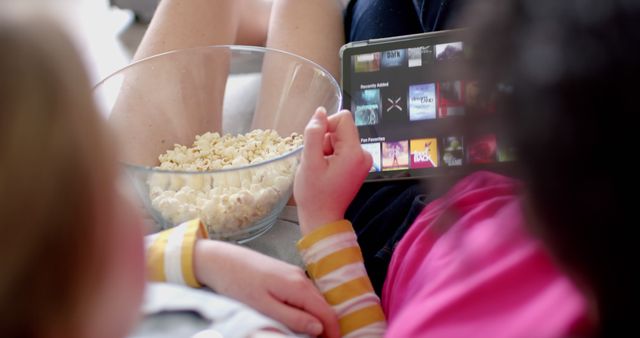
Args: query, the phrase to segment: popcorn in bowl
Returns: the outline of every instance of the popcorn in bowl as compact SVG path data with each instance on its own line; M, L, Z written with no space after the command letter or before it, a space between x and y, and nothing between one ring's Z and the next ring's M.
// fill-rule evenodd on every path
M152 207L165 219L174 224L179 224L190 219L199 218L203 221L212 235L237 232L250 226L270 213L277 203L290 195L298 159L296 156L254 167L250 165L267 161L293 151L302 145L303 139L301 135L295 133L285 138L280 137L276 131L258 129L242 135L228 135L221 136L217 133L207 133L197 136L191 147L176 144L174 148L159 156L160 165L156 168L176 172L169 175L165 172L154 173L148 177L149 195ZM232 170L243 166L248 166L240 170ZM185 174L177 173L184 170Z

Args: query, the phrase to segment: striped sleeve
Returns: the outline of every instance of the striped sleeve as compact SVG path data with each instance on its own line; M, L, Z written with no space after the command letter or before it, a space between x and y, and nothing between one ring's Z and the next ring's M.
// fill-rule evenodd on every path
M327 301L337 313L343 337L382 337L386 329L385 318L380 305L380 301L374 291L365 269L362 255L350 222L343 220L329 224L317 229L300 240L297 245L309 274Z
M206 229L200 220L195 219L153 235L145 236L146 257L148 277L151 281L176 283L193 287L201 287L200 283L196 280L193 263L193 257L196 240L208 237Z

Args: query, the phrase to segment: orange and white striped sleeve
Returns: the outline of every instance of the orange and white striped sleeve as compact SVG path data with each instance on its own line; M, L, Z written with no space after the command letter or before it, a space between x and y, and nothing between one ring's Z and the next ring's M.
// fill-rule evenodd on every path
M350 222L345 219L337 222L331 223L317 229L302 238L297 245L309 274L327 301L337 313L343 337L382 337L386 329L386 323L379 299L374 290L366 272L361 251L358 245L356 236Z
M196 279L194 270L193 259L195 244L198 239L207 238L208 236L205 226L199 219L194 219L167 230L145 237L147 271L149 280L159 282L166 282L197 287L202 286Z

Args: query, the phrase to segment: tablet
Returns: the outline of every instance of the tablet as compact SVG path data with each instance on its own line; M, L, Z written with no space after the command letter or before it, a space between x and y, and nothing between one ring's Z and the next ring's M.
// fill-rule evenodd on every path
M460 175L476 170L508 171L515 158L516 151L500 128L496 112L497 88L488 88L478 81L467 65L474 52L465 44L465 30L454 30L348 43L341 48L343 107L352 112L360 137L362 147L373 155L373 164L367 181Z

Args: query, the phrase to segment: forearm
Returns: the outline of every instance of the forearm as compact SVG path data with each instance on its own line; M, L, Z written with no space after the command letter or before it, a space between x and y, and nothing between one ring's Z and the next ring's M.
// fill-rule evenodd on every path
M194 275L198 282L212 289L219 293L229 295L229 284L224 282L228 279L223 274L229 274L232 270L237 269L236 262L233 258L244 253L237 245L215 240L198 240L195 244L193 258Z
M159 282L167 282L186 285L193 287L198 287L205 285L215 290L218 286L215 281L220 279L215 276L229 268L225 266L229 260L227 256L237 251L236 247L224 242L209 240L206 228L200 221L196 219L159 233L145 238L146 246L148 274L149 280Z
M348 221L343 220L320 227L304 236L302 240L298 243L298 247L305 263L309 274L327 301L336 312L339 319L342 335L348 337L355 337L362 336L371 337L382 336L386 328L386 324L379 299L374 291L365 269L361 252L351 225Z

